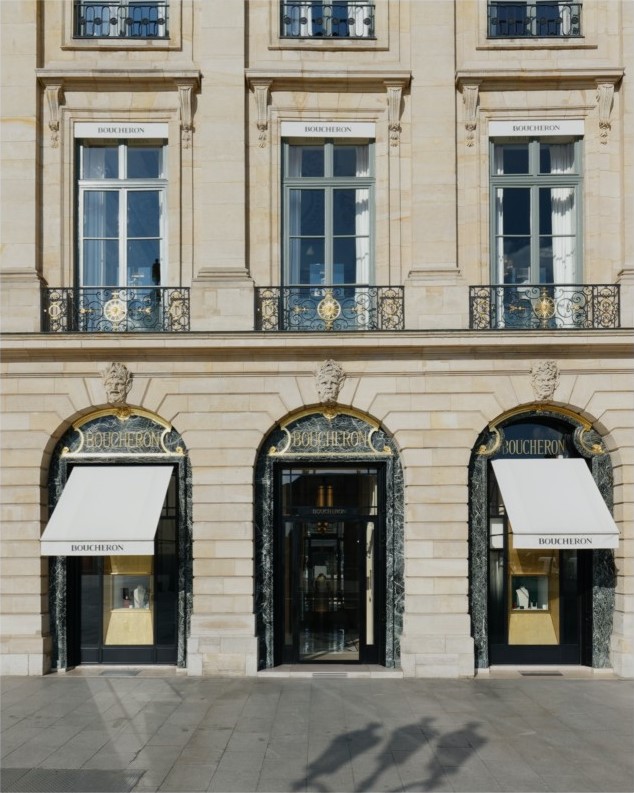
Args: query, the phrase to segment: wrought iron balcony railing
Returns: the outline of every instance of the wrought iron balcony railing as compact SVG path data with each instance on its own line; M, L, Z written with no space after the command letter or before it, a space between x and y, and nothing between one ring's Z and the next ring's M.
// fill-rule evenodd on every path
M374 37L374 2L328 2L328 0L307 0L303 2L289 2L282 0L280 5L281 13L281 36L287 38L335 38L366 39Z
M109 287L85 287L81 288L45 288L42 293L43 331L52 333L75 332L188 332L190 325L190 297L188 288L176 287L137 287L131 288Z
M168 25L169 3L151 0L123 2L95 2L91 0L75 0L74 13L74 37L83 39L106 38L162 39L169 38Z
M264 331L381 331L402 330L404 326L404 296L402 287L345 285L316 287L312 286L265 287L256 289L256 329Z
M544 330L571 329L614 329L620 327L620 286L595 284L589 285L563 285L524 284L520 285L487 285L470 287L470 330L500 329L514 330L519 329Z
M504 0L488 0L488 36L492 38L551 37L569 38L582 36L581 19L582 3L576 2L529 2L508 2Z

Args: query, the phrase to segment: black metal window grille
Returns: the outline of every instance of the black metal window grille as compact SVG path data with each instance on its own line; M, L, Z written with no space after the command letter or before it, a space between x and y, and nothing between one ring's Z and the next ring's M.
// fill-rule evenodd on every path
M542 2L538 0L527 0L523 2L506 2L506 0L490 0L488 4L488 37L493 38L560 37L565 39L582 36L581 19L582 3L558 2Z
M108 333L129 332L184 332L190 330L190 295L188 287L144 287L128 288L106 287L87 287L83 288L45 288L42 293L42 331L53 333L80 332Z
M381 331L402 330L404 326L404 287L347 285L318 287L310 286L274 287L256 288L256 331L296 331L303 332L336 331Z
M123 2L93 2L93 0L75 0L74 9L74 34L76 38L89 39L98 38L165 39L169 37L168 21L169 3L150 0Z
M504 285L491 285L471 286L469 300L470 330L582 330L615 329L620 327L620 285L592 284L581 285L571 284L538 284Z
M314 0L303 2L287 2L283 0L280 5L281 13L281 36L285 38L337 38L360 39L375 38L374 24L374 2L326 2Z

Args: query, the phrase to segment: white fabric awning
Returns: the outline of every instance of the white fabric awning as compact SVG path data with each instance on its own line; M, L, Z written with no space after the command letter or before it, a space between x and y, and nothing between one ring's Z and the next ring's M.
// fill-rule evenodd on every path
M501 459L492 461L493 467L512 529L514 548L557 548L570 549L617 548L619 538L618 529L583 459Z
M73 469L41 539L41 556L53 556L150 555L154 553L154 539L172 470L171 466L78 466Z

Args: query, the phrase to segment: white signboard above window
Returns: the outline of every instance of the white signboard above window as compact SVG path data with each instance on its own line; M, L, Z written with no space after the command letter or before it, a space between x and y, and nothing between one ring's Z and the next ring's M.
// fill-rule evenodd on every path
M283 137L349 138L358 138L369 139L375 137L375 122L346 122L312 121L298 122L282 121L281 126L281 133Z
M168 138L168 123L114 122L102 121L104 122L79 122L74 125L74 138L141 138L164 139Z
M494 121L489 121L489 137L504 137L549 136L582 136L584 132L584 121L567 119L562 120L552 119L526 119L528 120Z

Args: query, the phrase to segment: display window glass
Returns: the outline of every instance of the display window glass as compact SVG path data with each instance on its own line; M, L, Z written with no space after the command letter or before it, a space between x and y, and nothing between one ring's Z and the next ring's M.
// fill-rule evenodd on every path
M154 601L152 588L153 580L153 556L110 556L105 558L103 592L104 597L103 612L104 644L109 645L150 645L154 643Z

